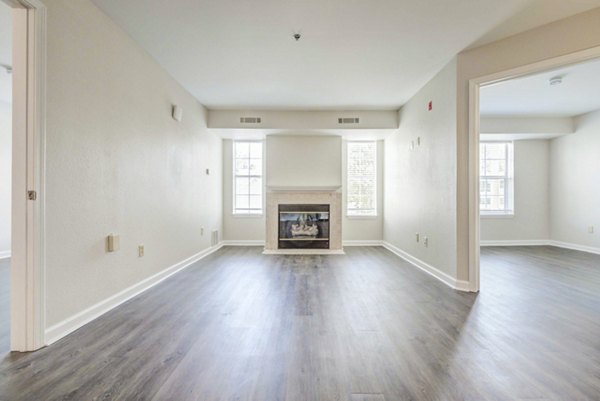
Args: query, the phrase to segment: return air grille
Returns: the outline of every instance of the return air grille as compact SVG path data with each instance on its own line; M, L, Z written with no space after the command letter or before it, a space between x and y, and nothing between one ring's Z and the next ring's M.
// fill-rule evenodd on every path
M240 117L240 123L248 123L257 124L261 123L261 117Z
M357 124L360 122L359 118L338 118L338 123L341 124Z

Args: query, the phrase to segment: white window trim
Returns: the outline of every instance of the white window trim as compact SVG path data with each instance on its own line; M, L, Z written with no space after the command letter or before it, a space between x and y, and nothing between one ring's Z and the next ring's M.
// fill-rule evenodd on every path
M265 148L263 140L233 140L231 149L232 151L232 174L230 182L232 189L232 204L231 215L236 218L247 218L251 219L256 218L263 218L265 214L266 200L265 165L266 167L265 158ZM262 174L261 176L257 175L248 176L244 175L239 177L245 177L254 178L258 177L262 178L261 201L262 201L260 213L236 212L236 178L238 177L236 174L236 162L235 147L236 143L260 143L262 148L262 155L261 164Z
M502 141L480 141L480 144L494 143L509 144L512 151L509 154L509 148L507 145L505 152L506 168L506 172L504 176L484 175L480 175L480 182L482 178L496 179L505 179L505 210L484 210L480 208L480 218L492 219L513 218L515 213L514 196L514 182L515 178L514 165L514 141ZM481 164L481 154L479 162Z
M346 153L344 162L346 167L345 171L346 175L345 202L345 210L346 218L360 220L370 220L379 218L378 201L378 174L379 170L378 161L378 154L379 148L378 141L364 140L354 140L352 141L346 141ZM374 189L375 187L374 196L374 206L373 213L365 215L351 214L349 210L364 210L362 209L349 209L348 194L350 176L348 167L349 151L349 145L353 143L371 143L375 145L375 164Z

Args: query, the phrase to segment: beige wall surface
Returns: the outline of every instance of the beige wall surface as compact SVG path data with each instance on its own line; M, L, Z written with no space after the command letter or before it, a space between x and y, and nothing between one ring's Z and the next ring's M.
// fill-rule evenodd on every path
M386 138L385 147L384 208L385 212L384 227L384 240L426 263L451 276L456 277L456 130L456 60L453 60L410 100L400 111L400 126L398 132ZM417 232L429 238L429 244L426 248L423 241L417 243L415 236ZM433 101L433 109L428 111L428 102ZM416 143L420 137L420 146ZM411 143L416 144L412 150Z
M469 141L468 130L469 96L468 90L469 80L514 68L600 46L600 8L533 29L487 45L458 54L457 73L457 152L456 156L457 184L457 279L468 280L469 272L469 256L468 177L468 159Z
M514 142L514 216L488 216L482 215L480 228L482 241L527 240L550 240L549 215L549 172L550 164L549 157L550 145L548 140L520 140Z
M211 229L221 229L222 209L222 181L221 140L206 130L206 110L162 69L139 46L88 0L43 0L48 9L47 44L47 192L46 196L47 238L47 324L52 326L209 247ZM105 253L105 236L110 233L121 235L121 249L114 253ZM171 118L172 103L184 108L183 120L180 124ZM137 257L138 244L145 244L145 257Z
M576 117L576 133L552 140L550 147L551 162L550 171L550 204L551 209L550 218L551 234L552 240L600 249L600 110ZM592 233L588 232L590 227L594 228Z

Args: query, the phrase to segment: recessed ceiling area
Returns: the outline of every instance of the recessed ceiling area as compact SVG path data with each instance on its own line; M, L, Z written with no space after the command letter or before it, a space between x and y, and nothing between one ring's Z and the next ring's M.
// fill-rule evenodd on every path
M481 88L481 116L541 117L572 117L600 109L600 59L569 66L558 69L494 84ZM561 78L561 83L550 86L550 80L556 77Z
M287 0L221 1L195 0L92 0L126 31L177 80L209 109L336 110L391 110L399 108L459 52L468 47L485 43L600 6L600 0L383 0L372 2L361 0L316 0L294 1ZM292 35L301 32L301 39L296 41Z

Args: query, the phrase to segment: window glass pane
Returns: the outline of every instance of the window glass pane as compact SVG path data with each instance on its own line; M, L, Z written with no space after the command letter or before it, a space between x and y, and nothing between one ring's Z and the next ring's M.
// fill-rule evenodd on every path
M499 176L505 175L506 171L506 160L486 160L486 166L485 171L486 175Z
M249 160L247 159L237 159L235 163L236 168L235 169L235 174L236 176L243 175L249 175L250 170L249 169Z
M250 150L249 157L252 158L258 159L262 159L262 147L263 149L262 143L258 142L252 142L254 143L250 143Z
M257 195L261 195L262 193L262 178L254 177L250 179L250 186L248 192L250 194Z
M254 209L258 209L262 207L262 196L260 195L250 195L249 198L250 202L249 204L250 208Z
M262 175L262 160L260 159L249 159L249 174L252 175Z
M235 158L246 158L250 157L250 143L244 142L235 142L235 147L234 145L235 151Z
M485 158L489 160L490 159L500 159L504 160L506 155L506 144L502 143L487 143L485 146L486 151L485 154Z
M236 187L235 185L236 194L242 195L243 194L247 194L249 193L250 183L250 179L246 177L236 177L235 179Z
M236 203L235 205L236 209L245 209L249 208L249 199L247 195L237 195L236 198Z
M377 158L376 154L377 148L375 142L350 142L347 146L347 211L348 215L376 215L377 191Z

